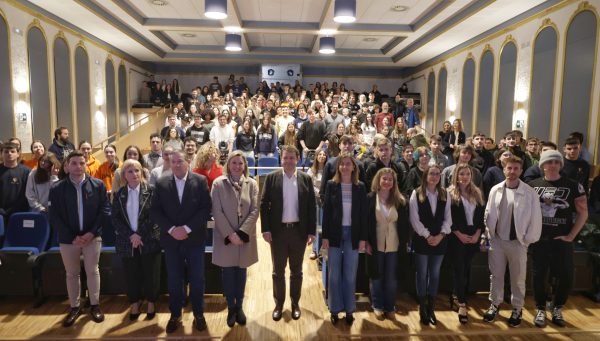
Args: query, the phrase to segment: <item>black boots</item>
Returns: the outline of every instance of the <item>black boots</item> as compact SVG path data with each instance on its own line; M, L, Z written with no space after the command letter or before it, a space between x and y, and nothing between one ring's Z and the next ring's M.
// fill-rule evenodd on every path
M430 324L435 325L437 324L437 319L435 315L434 309L435 303L435 297L431 297L431 295L428 299L427 310Z
M430 321L429 318L428 309L425 297L418 297L419 303L419 310L420 322L424 325L429 325Z
M435 305L435 297L427 297L427 299L424 297L419 297L419 310L420 322L425 325L437 325L437 319L435 315L434 309Z

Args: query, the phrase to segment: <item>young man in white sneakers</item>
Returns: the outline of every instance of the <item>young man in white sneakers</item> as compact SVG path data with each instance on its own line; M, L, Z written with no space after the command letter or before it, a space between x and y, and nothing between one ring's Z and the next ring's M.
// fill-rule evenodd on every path
M543 176L528 183L538 193L542 214L542 231L540 240L531 245L533 262L533 282L534 296L537 308L533 323L539 327L544 327L546 323L546 301L547 295L546 288L547 278L549 269L556 281L554 287L552 307L552 322L556 325L562 327L566 325L562 313L562 308L566 302L573 280L573 242L585 223L588 216L586 191L583 186L576 181L565 176L561 176L560 172L564 165L564 159L560 152L553 150L548 150L541 154L539 166L543 171ZM572 219L576 213L576 220Z
M504 277L507 264L510 272L512 313L507 323L512 327L520 326L522 318L522 309L524 304L527 257L527 249L530 243L535 243L539 239L542 227L542 218L538 195L533 189L519 179L523 169L523 162L520 158L513 156L502 160L503 170L506 180L491 188L485 213L485 222L487 229L487 236L490 242L490 248L488 254L489 267L491 274L490 298L491 306L484 314L484 321L491 322L495 319L504 296Z

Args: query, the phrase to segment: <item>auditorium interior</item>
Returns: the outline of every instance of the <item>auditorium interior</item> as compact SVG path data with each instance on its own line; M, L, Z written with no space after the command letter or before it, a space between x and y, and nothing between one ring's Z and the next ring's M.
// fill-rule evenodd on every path
M112 143L120 156L127 145L138 145L144 154L150 151L149 136L162 130L173 103L152 103L147 90L147 83L178 80L182 99L195 88L211 84L216 76L223 86L231 76L244 79L249 97L255 94L260 83L300 85L306 91L318 83L340 84L360 95L379 90L378 100L393 104L395 97L414 100L425 137L439 133L447 121L461 120L467 138L478 132L499 142L508 131L519 130L525 139L532 137L556 143L560 149L573 131L584 134L583 147L589 154L590 182L600 173L600 44L600 0L223 0L0 0L0 140L4 142L15 136L21 141L23 159L34 158L28 147L36 140L51 146L57 127L68 127L72 142L90 141L96 160L105 161L104 148ZM398 261L398 288L395 320L377 320L371 308L364 256L359 257L356 322L350 326L330 323L326 297L326 263L308 258L311 250L307 247L303 265L302 319L295 321L286 310L281 322L271 320L272 267L269 246L257 232L259 262L249 268L245 297L247 326L226 326L227 306L222 294L221 270L211 263L210 249L206 253L206 331L198 332L191 325L190 305L184 309L183 328L170 335L164 329L169 318L166 275L162 279L156 320L130 322L120 259L110 249L100 256L101 302L107 319L99 325L85 315L71 329L60 326L69 305L60 255L46 255L42 266L7 270L5 251L0 252L0 340L64 340L83 339L176 340L217 339L240 340L417 340L600 340L600 227L583 244L575 253L573 289L564 311L568 326L537 328L533 323L535 306L529 268L523 325L516 329L499 322L492 324L481 321L487 305L490 282L486 251L478 253L473 260L469 286L469 324L460 324L448 298L452 290L452 273L442 266L436 327L420 325L415 290L414 263L408 256ZM213 18L205 13L206 3L224 3L224 14ZM352 4L352 21L336 12L338 3ZM503 306L500 315L507 318L510 304Z

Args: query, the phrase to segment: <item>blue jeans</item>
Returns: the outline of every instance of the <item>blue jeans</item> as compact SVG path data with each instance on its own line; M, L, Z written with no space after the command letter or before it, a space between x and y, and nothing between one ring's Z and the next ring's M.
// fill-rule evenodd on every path
M189 281L190 291L190 298L192 305L194 316L202 316L204 305L204 298L205 284L204 269L205 245L187 245L182 242L178 242L176 246L165 247L165 260L168 278L169 307L172 317L181 317L184 299L184 277L186 266Z
M355 296L356 279L358 264L358 250L352 248L351 231L351 227L345 225L343 228L341 243L340 247L330 247L328 251L328 274L329 278L328 283L328 303L330 312L337 313L344 311L347 313L353 313L356 307Z
M382 310L386 312L395 312L395 303L397 283L396 274L397 252L382 252L376 251L374 255L373 255L376 259L379 278L370 280L370 287L372 304L374 309Z
M228 309L232 310L234 309L241 308L243 303L247 274L247 269L238 267L222 267L222 276L224 295L226 298Z
M435 297L438 291L440 270L444 255L436 255L416 254L415 252L416 278L416 291L418 297L424 297L426 296Z

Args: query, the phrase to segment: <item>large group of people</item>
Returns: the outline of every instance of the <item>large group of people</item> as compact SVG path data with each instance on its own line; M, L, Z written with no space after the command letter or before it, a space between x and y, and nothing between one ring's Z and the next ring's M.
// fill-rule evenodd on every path
M483 316L484 321L494 322L504 297L506 267L509 271L512 312L507 324L516 328L522 321L528 249L532 252L536 326L546 326L547 299L551 298L551 321L558 326L566 325L562 312L573 282L573 243L588 217L588 199L593 214L599 206L600 179L589 186L590 168L581 133L573 132L563 144L563 154L555 143L531 137L525 140L519 130L507 132L497 144L479 131L467 137L460 119L445 123L441 132L427 135L421 125L419 109L403 87L392 98L382 95L375 84L366 94L348 89L342 84L315 83L308 86L261 82L253 95L244 80L231 76L223 87L216 76L211 84L195 88L185 97L175 79L172 83L148 81L146 90L156 103L173 103L163 129L149 137L149 147L128 146L120 155L114 145L104 146L104 163L93 157L91 142L70 143L68 128L56 128L53 144L47 149L41 141L31 143L31 159L22 161L20 141L14 137L2 145L0 212L6 220L12 213L30 210L46 214L56 234L66 273L66 283L71 308L62 325L71 326L82 313L79 258L83 257L93 321L102 322L105 318L99 306L100 278L98 267L103 226L113 226L117 255L122 256L131 320L138 320L146 300L146 319L154 319L160 284L161 250L165 254L170 314L166 330L170 334L180 327L187 280L196 330L204 330L204 257L208 225L213 226L213 263L222 268L223 291L228 305L227 325L245 324L247 319L243 307L248 267L257 262L257 222L260 215L260 233L271 249L274 309L271 317L277 322L283 316L286 297L286 268L289 262L291 315L294 320L301 318L302 266L306 247L314 243L321 225L320 250L314 245L309 258L314 259L326 249L328 305L331 323L336 324L343 312L346 324L354 323L356 278L368 275L373 312L378 319L395 319L398 257L408 252L414 257L416 290L421 324L436 324L435 303L438 293L441 265L446 256L453 270L452 302L461 323L468 323L467 293L472 259L487 244L490 273L490 306ZM278 157L281 167L267 175L260 189L250 173L249 162L265 157ZM367 270L357 268L360 252L366 253ZM554 277L552 295L547 294L548 275Z

